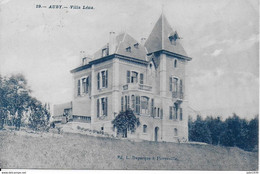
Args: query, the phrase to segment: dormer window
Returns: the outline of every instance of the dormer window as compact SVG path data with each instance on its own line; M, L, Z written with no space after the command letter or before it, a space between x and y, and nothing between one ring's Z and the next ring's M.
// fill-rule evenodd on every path
M130 46L126 48L126 52L131 52L131 47Z
M180 39L180 37L179 37L177 32L175 30L175 33L169 36L169 41L170 39L171 44L176 45L177 38L178 39Z
M82 57L82 65L83 65L87 64L87 60L85 56L83 59Z
M134 44L134 47L138 49L139 47L139 43L135 43L137 44Z
M108 50L109 49L105 48L103 49L102 50L102 57L104 57L108 55Z

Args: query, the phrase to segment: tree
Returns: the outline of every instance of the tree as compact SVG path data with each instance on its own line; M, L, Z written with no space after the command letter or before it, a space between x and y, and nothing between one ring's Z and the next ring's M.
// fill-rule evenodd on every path
M0 129L2 129L4 125L5 120L11 119L11 126L15 125L16 130L19 130L22 122L22 118L26 115L29 115L30 119L30 125L36 125L47 125L50 115L48 110L36 99L30 96L31 91L27 84L27 80L25 78L22 74L16 74L18 75L13 75L9 77L4 77L0 76ZM44 124L42 123L44 119Z
M197 117L196 121L191 124L190 122L189 140L192 141L194 141L203 142L211 144L212 140L211 138L211 134L209 129L205 121L202 120L201 116L197 115Z
M117 134L121 134L124 136L122 137L127 137L127 131L129 131L134 132L135 130L140 124L139 118L136 117L131 109L129 109L125 111L121 111L112 122L112 123L117 130Z

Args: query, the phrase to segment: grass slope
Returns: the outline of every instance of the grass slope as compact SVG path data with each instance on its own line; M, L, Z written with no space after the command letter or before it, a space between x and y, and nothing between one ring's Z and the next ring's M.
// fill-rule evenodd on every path
M64 133L63 135L50 133L34 134L21 131L17 132L5 131L0 131L0 168L41 168L64 169L163 169L186 170L245 170L249 171L254 170L258 170L258 154L254 152L247 152L237 148L231 148L208 145L181 144L173 143L139 142L133 142L126 140L118 140L107 138L103 138L93 137L85 135ZM142 158L137 157L146 157L146 160Z

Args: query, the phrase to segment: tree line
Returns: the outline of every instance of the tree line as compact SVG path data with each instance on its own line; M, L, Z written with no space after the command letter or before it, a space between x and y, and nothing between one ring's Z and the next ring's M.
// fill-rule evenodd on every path
M246 119L242 119L234 113L233 116L226 119L227 120L222 120L221 117L214 118L211 116L209 116L204 119L198 115L194 121L189 117L188 125L189 129L189 141L205 142L209 144L227 146L233 147L235 146L248 151L254 151L258 150L258 114L255 118L248 121Z
M46 129L49 123L50 115L49 108L49 104L43 104L38 100L30 95L32 91L29 87L26 78L21 74L16 74L9 77L5 76L4 77L0 75L0 129L4 129L4 125L14 126L16 130L20 130L20 126L27 126L35 130L41 130Z

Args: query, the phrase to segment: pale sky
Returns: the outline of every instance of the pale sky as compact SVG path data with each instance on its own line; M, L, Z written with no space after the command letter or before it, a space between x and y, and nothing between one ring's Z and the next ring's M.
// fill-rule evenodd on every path
M259 6L257 0L168 0L162 1L146 0L27 0L0 0L0 75L6 75L13 73L23 73L27 79L35 97L44 102L55 104L71 101L73 96L72 76L69 71L78 66L80 62L79 52L82 50L91 55L108 41L108 35L111 30L117 33L125 31L139 41L142 36L147 38L163 10L166 17L173 28L182 38L182 44L188 55L193 58L187 67L187 81L186 88L190 107L202 114L215 115L220 114L225 118L234 112L242 117L251 118L258 113L259 99L259 55L258 51L259 45ZM71 9L35 9L36 4L48 5L84 5L93 6L95 10Z

